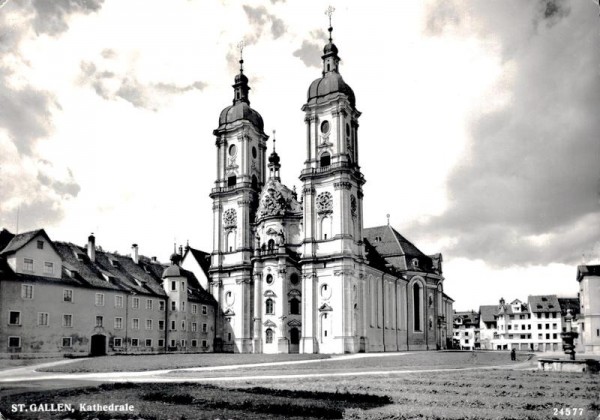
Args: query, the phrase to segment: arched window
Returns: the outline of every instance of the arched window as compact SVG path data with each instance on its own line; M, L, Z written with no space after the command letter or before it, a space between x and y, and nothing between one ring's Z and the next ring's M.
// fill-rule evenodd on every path
M266 314L274 314L274 304L273 300L269 298L269 299L266 300L265 304L266 310Z
M251 185L253 189L258 189L258 180L255 174L254 176L253 174L252 179L252 185Z
M226 251L229 252L233 252L235 244L235 235L234 231L230 231L227 235L226 240Z
M321 155L320 160L320 167L325 167L330 166L331 161L331 157L329 153L327 152L325 152Z
M290 342L292 345L296 345L299 344L300 338L299 330L295 327L290 330Z
M422 325L421 318L421 286L416 282L413 286L413 311L414 331L421 331L421 323Z
M267 344L273 343L273 330L270 328L268 328L265 333L266 341Z
M299 315L300 313L300 302L298 299L294 298L293 297L290 301L290 314L295 315Z
M275 242L273 239L270 239L268 242L268 249L269 251L273 251L274 250Z
M322 218L321 223L320 235L320 239L324 240L331 239L331 218L326 216Z
M235 175L232 175L228 177L227 186L230 187L235 186L237 182L237 179Z

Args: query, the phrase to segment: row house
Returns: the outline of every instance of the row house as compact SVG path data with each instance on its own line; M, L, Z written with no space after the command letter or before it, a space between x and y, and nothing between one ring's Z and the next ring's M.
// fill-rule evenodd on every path
M472 311L468 312L455 312L453 322L453 347L464 350L472 350L479 349L480 345L479 328L479 313Z
M214 299L202 288L201 283L193 273L177 266L182 256L174 253L170 266L163 265L155 260L139 255L137 245L133 244L131 256L126 256L102 251L95 243L95 238L92 234L84 247L72 243L52 241L44 229L14 235L6 230L0 231L0 349L0 357L12 357L157 353L168 351L187 352L210 352L213 345L216 307ZM173 291L172 279L178 281Z

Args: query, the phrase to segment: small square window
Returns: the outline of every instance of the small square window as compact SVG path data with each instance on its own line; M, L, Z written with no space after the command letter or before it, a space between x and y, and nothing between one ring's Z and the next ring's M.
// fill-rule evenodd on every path
M9 316L9 325L21 325L21 319L20 314L22 314L18 311L10 311Z
M146 330L152 330L153 325L153 321L151 319L147 319L146 322Z
M33 295L34 289L33 285L23 284L21 288L21 295L23 299L33 299Z
M71 327L73 326L72 319L73 316L70 314L63 314L63 326L66 327Z
M208 347L207 342L207 340L202 340L202 346L203 348L207 348Z
M114 347L122 347L122 338L114 338Z
M135 330L139 329L139 319L135 318L133 319L132 320L132 329L137 329Z
M159 309L160 311L164 311L165 309L165 302L161 300L160 302L159 300Z
M139 298L135 297L132 300L132 308L134 309L138 309L139 307Z
M146 339L145 342L145 346L148 347L152 347L152 339Z
M63 301L66 302L72 302L73 300L73 290L71 289L63 289Z
M95 305L98 306L104 306L104 294L102 293L96 293L95 296Z
M72 347L72 338L70 337L63 337L62 340L62 347Z
M194 338L191 342L192 347L197 347L197 340L195 339Z
M153 308L153 300L151 299L147 299L146 302L146 309L148 310L152 310Z
M53 274L54 272L54 264L51 262L45 262L44 265L44 274Z
M164 347L164 339L159 339L158 342L158 347Z
M39 312L38 315L38 326L49 326L49 314L44 312Z
M207 307L208 306L204 305L202 307L202 314L207 314Z
M11 336L9 337L8 338L8 347L11 348L20 348L21 346L21 337Z
M139 339L135 338L133 338L132 337L131 342L132 347L138 347L139 345Z
M96 327L103 327L103 316L96 316Z
M123 306L123 296L119 295L116 295L115 298L115 307L118 308L122 308Z

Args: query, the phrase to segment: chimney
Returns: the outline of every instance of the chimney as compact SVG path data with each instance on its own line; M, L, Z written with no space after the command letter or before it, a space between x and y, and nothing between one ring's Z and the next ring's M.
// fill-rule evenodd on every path
M157 262L157 257L156 256L152 256L151 259L152 262Z
M138 256L138 245L134 243L133 245L132 243L132 259L135 264L138 264L139 259Z
M92 232L88 238L87 251L87 253L89 258L91 262L95 262L95 237L93 233Z

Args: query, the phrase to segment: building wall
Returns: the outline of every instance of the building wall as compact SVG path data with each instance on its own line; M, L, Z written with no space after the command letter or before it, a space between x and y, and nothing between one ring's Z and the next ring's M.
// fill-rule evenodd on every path
M579 323L579 329L580 339L584 349L585 353L594 354L600 354L600 276L591 276L583 276L580 281L581 319Z

